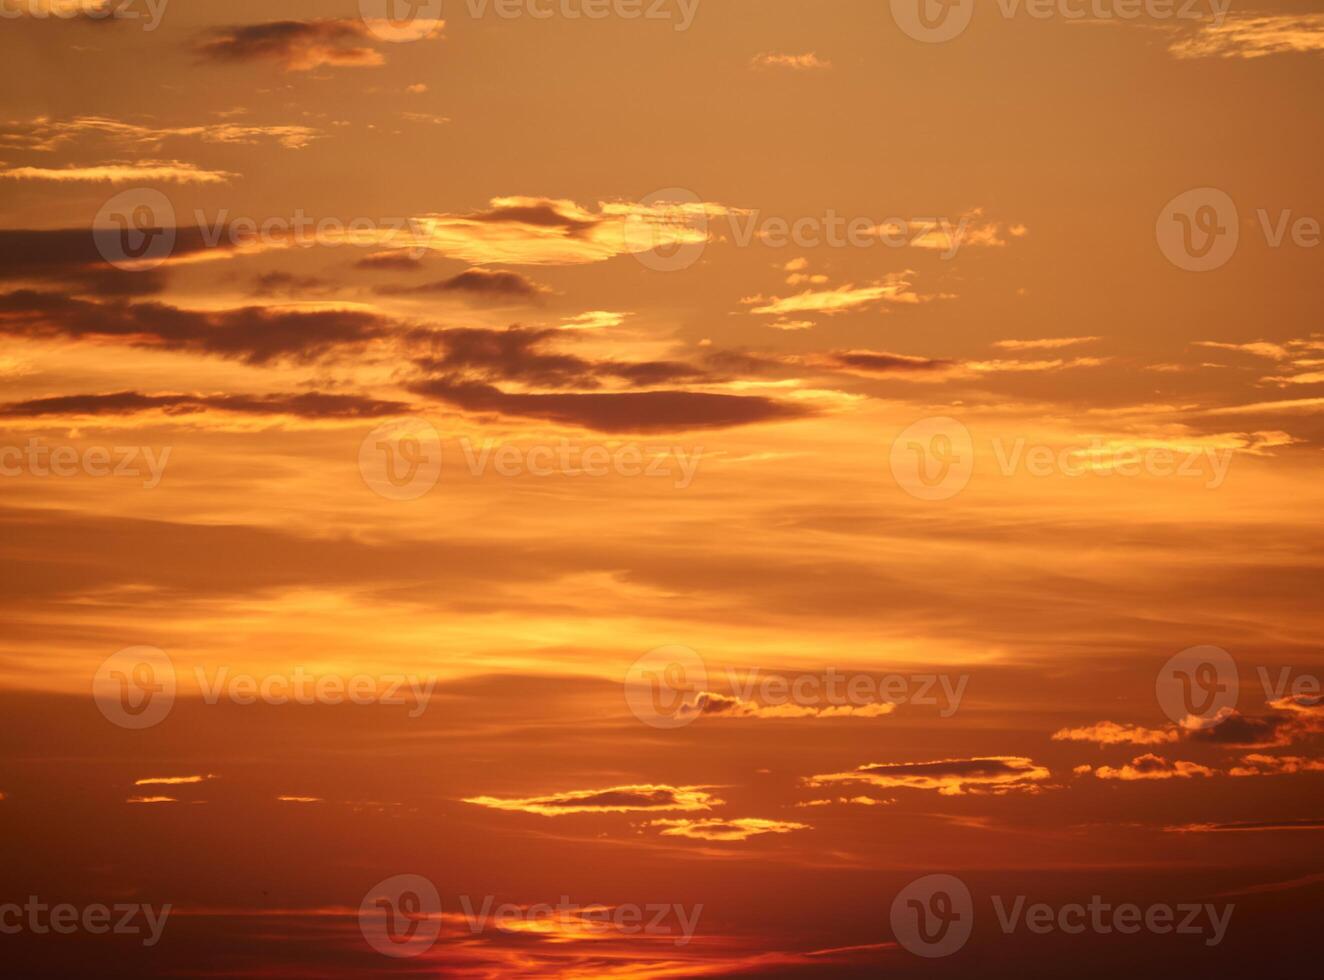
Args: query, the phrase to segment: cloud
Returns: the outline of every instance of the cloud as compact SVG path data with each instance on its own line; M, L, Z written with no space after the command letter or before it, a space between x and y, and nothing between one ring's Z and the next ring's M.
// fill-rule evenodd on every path
M800 71L825 70L833 67L831 62L820 58L813 52L798 54L793 54L769 51L758 54L751 61L751 67L757 69L780 68Z
M541 419L603 432L665 432L720 428L802 418L812 414L808 408L761 397L682 391L655 391L603 393L508 393L486 384L436 379L410 384L410 390L469 411L487 412Z
M72 182L92 182L118 184L129 182L145 182L160 181L187 184L203 184L224 183L236 177L236 174L224 171L202 169L193 164L179 161L142 161L138 162L115 162L86 166L72 166L61 168L53 168L26 166L0 170L0 178L15 180L31 180L63 183Z
M1275 360L1284 360L1291 356L1289 351L1284 345L1263 341L1259 341L1243 343L1230 343L1210 341L1196 341L1193 346L1246 353Z
M622 786L599 790L572 791L528 798L507 799L485 796L466 798L463 802L492 809L552 816L591 813L616 813L662 811L706 811L723 802L708 792L706 787L657 785Z
M659 833L663 836L688 838L707 841L730 842L744 841L754 837L769 834L786 834L794 831L812 829L809 825L787 821L757 818L738 818L734 819L661 819L649 822L648 826L662 828Z
M313 392L290 394L239 395L233 394L202 395L164 394L149 395L133 391L109 394L56 396L0 405L0 418L82 417L122 416L156 411L172 417L208 412L221 412L244 415L285 416L307 419L365 419L404 414L410 407L402 402L382 401L362 396Z
M737 212L717 204L683 201L658 201L646 204L630 202L600 202L596 212L565 199L513 196L493 198L485 209L463 214L432 213L413 218L412 225L418 231L410 246L428 248L475 265L574 265L600 262L617 256L663 250L683 245L699 245L709 241L708 219Z
M1228 775L1234 777L1246 777L1314 772L1324 772L1324 760L1297 756L1283 756L1275 757L1262 754L1250 754L1242 757L1241 764L1230 769Z
M731 718L772 719L827 718L877 718L893 713L896 707L894 703L877 703L858 705L831 705L818 708L796 704L760 705L753 702L710 692L700 692L695 698L695 705L701 715Z
M1244 748L1262 748L1286 746L1294 741L1300 728L1295 719L1286 715L1247 716L1232 708L1225 708L1213 719L1196 719L1188 725L1187 737L1192 741Z
M1204 26L1192 36L1178 40L1168 48L1177 58L1188 59L1211 57L1253 59L1278 54L1324 52L1324 13L1305 13L1258 16L1233 17L1223 23Z
M321 20L288 20L215 29L210 39L199 43L195 49L206 60L223 63L272 62L288 72L308 71L322 66L355 67L377 66L384 63L383 55L363 42L373 38L367 25L360 19L325 19Z
M1075 771L1078 775L1086 775L1092 771L1096 778L1107 780L1135 781L1144 780L1164 780L1176 778L1207 777L1218 775L1217 771L1196 763L1179 760L1171 763L1164 757L1150 753L1134 758L1132 762L1119 768L1101 766L1093 769L1089 766L1078 767Z
M572 330L613 328L621 325L625 319L634 314L599 310L586 312L562 319L560 325L561 329Z
M939 371L947 370L955 366L955 362L914 356L867 350L851 350L832 353L827 360L835 367L871 374L884 374Z
M1051 739L1055 741L1077 741L1092 742L1101 746L1125 744L1136 745L1154 745L1177 741L1182 735L1177 729L1158 730L1129 725L1124 725L1109 721L1103 721L1083 728L1064 728L1054 733Z
M216 779L217 775L211 774L179 777L151 777L135 780L134 786L157 785L175 785L196 784Z
M836 805L847 805L873 807L878 806L888 806L896 804L894 799L882 800L871 797L857 796L855 797L840 797L833 799L818 799L799 802L794 805L798 808L815 808Z
M0 335L38 337L54 336L116 342L136 347L209 354L259 365L281 360L310 362L337 350L358 347L389 332L389 322L370 312L348 309L302 311L266 306L253 306L220 310L188 310L157 302L94 302L48 292L21 290L0 295Z
M161 795L153 796L144 796L140 795L127 798L125 802L129 804L144 805L159 804L178 803L177 799L173 797Z
M423 268L421 260L410 255L403 251L375 252L355 262L355 267L362 269L382 269L411 271Z
M911 290L909 278L913 273L909 271L890 274L882 280L862 287L851 284L828 290L807 290L790 297L751 297L741 302L753 306L752 313L782 316L797 314L817 313L829 316L858 310L879 304L919 303L922 299Z
M112 117L87 115L64 120L54 120L45 116L0 126L0 145L38 151L53 151L66 143L90 136L153 151L159 150L165 140L173 138L197 138L206 143L252 145L264 139L273 139L286 149L302 149L321 135L317 129L301 125L244 125L228 122L170 127L155 126L116 119Z
M382 286L376 291L386 295L415 294L453 294L470 297L487 302L506 300L537 301L541 299L549 290L518 273L506 271L496 271L479 268L473 268L447 279L415 286Z
M998 341L991 345L996 348L1008 350L1033 350L1056 349L1096 342L1102 338L1095 336L1088 337L1050 338L1023 340L1012 339Z
M1165 832L1178 833L1224 833L1304 831L1324 830L1324 818L1301 818L1297 819L1251 821L1224 823L1195 823L1164 827Z
M905 788L936 791L943 795L986 794L1002 794L1012 792L1038 792L1041 788L1038 784L1051 777L1050 771L1025 757L995 756L981 758L953 759L919 763L879 763L864 765L853 771L807 777L806 784L817 787L839 783L864 783L887 788Z

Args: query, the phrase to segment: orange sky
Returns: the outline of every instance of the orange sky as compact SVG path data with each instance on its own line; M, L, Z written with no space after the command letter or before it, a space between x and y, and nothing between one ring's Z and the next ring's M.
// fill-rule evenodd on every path
M1320 507L1324 342L1319 310L1322 3L771 0L318 0L0 0L0 564L8 614L0 640L0 929L22 975L605 977L995 975L1229 975L1301 968L1321 899ZM1019 896L1057 908L1098 894L1115 903L1236 905L1224 936L1007 931L995 912ZM47 903L171 905L159 938L42 933L2 908L35 895ZM918 952L902 923L912 882L952 874L972 893L973 936L960 949Z

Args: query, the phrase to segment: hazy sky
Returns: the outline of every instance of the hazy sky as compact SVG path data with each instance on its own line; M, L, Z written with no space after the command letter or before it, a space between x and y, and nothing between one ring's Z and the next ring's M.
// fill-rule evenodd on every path
M25 975L603 977L1118 974L1231 976L1306 965L1324 886L1319 610L1324 327L1320 317L1322 4L1209 0L318 0L0 0L0 569L8 614L0 642L0 902L172 906L156 943L137 935L47 934L0 907L1 940ZM1200 904L1205 933L1033 930L998 918L1020 895L1027 903ZM909 909L942 917L953 901L971 938L943 947Z

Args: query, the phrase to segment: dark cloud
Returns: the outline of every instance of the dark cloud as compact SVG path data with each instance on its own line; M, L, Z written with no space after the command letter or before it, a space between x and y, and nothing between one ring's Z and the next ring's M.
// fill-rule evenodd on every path
M836 366L875 373L912 372L934 371L952 367L954 362L947 360L940 360L881 352L867 351L837 351L830 356Z
M635 387L706 379L706 373L701 369L679 362L639 362L591 361L574 355L544 350L542 346L553 340L565 340L565 332L552 329L529 329L516 326L505 330L466 328L414 333L412 337L440 348L436 355L417 358L416 365L431 375L446 375L445 381L476 381L513 380L542 387L596 389L607 379L623 380Z
M380 64L382 59L378 52L362 43L369 37L366 25L358 19L336 19L332 20L288 20L215 29L209 39L196 44L196 51L207 60L226 63L271 62L279 64L287 71L305 71L324 65L362 66Z
M376 291L386 295L415 294L457 294L488 302L506 300L538 301L548 289L517 273L473 268L447 279L415 286L382 286Z
M284 295L288 296L314 294L323 295L336 290L335 284L322 278L311 276L298 276L287 272L273 271L259 276L255 280L252 295L259 296Z
M558 228L566 230L573 236L585 233L598 225L599 221L576 218L559 211L553 202L499 207L472 213L466 216L470 220L486 223L518 223L532 226Z
M145 394L131 391L110 394L61 396L30 400L0 405L0 418L31 418L48 416L125 415L160 409L171 415L218 411L254 415L291 415L302 418L347 419L374 418L404 413L410 409L406 403L379 400L363 396L310 392L294 394L228 395Z
M259 364L282 360L308 362L339 349L358 347L387 333L388 323L374 314L356 310L282 311L253 306L217 311L192 311L157 302L110 301L97 303L54 293L23 290L0 295L0 336L63 336L78 339L114 339L133 346L209 354Z
M1260 748L1277 747L1289 745L1305 732L1301 719L1287 715L1272 713L1262 716L1246 716L1235 710L1229 710L1223 717L1206 727L1189 731L1188 737L1191 741L1243 748Z
M375 270L394 270L411 271L423 268L423 262L401 251L389 251L371 254L355 263L355 268Z
M418 382L409 387L416 393L468 410L541 419L604 432L659 432L722 428L803 417L809 414L807 409L761 397L678 391L525 394L504 392L491 385L442 379Z
M0 281L58 283L75 294L106 297L156 294L164 288L166 268L131 271L120 269L106 262L97 246L96 234L89 228L42 230L0 230ZM210 247L230 248L228 237L224 235L216 246L210 246L203 240L201 228L176 228L171 257L182 258Z

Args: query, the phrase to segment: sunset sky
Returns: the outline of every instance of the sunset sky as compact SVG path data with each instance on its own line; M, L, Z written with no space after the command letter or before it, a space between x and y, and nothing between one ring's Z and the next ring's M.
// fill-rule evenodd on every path
M1318 964L1317 923L1324 900L1324 654L1319 641L1324 459L1324 307L1321 303L1324 2L1144 0L0 0L0 576L7 614L0 640L0 952L20 976L599 978L1280 975ZM1115 904L1232 907L1224 934L1007 929L996 909L1091 902ZM952 875L971 893L960 949L918 945L903 923L913 882ZM158 937L39 930L15 905L171 907Z

